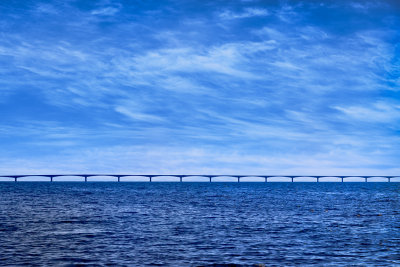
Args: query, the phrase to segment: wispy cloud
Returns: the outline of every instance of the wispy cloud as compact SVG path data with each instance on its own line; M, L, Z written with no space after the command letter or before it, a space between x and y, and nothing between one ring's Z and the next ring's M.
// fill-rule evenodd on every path
M369 122L382 123L393 123L400 124L400 103L397 103L397 106L389 103L379 102L373 104L370 106L355 106L341 107L339 106L335 108L341 111L348 116L349 116L352 121L357 120Z
M114 7L101 7L103 8L96 9L91 12L92 15L108 16L112 16L119 12L120 8Z
M230 20L233 19L239 19L255 17L259 17L268 16L269 14L268 10L260 8L247 8L242 12L235 12L228 10L226 10L220 13L219 16L222 19Z
M120 106L115 108L116 111L124 115L133 120L138 120L148 122L156 122L163 121L163 119L161 117L149 114L146 114L141 112L133 111L127 108L127 107Z
M383 1L361 1L363 2L357 1L351 1L350 0L349 5L356 10L363 12L367 12L372 9L383 8L389 8L389 5Z
M39 3L34 11L40 14L49 14L51 15L58 14L58 9L52 5L51 4Z
M359 13L361 3L341 5L318 2L298 4L266 4L261 1L245 2L230 5L217 3L193 10L183 6L181 11L173 0L168 8L158 3L151 5L115 5L109 2L80 5L79 1L66 3L61 7L59 2L29 6L24 19L32 24L41 15L34 32L15 25L22 25L16 9L7 9L4 18L0 20L4 38L0 39L0 101L1 123L0 134L7 149L2 160L11 168L30 160L45 171L49 153L65 162L58 164L58 170L103 170L107 171L212 172L281 172L313 172L351 172L352 168L365 171L396 170L395 162L398 158L399 100L395 94L398 90L398 23L389 9L382 8L378 20L363 21L369 19ZM336 25L330 20L321 18L332 14L349 24L345 29ZM369 6L362 11L370 14L379 7ZM80 159L73 159L77 152L85 154ZM99 161L108 163L99 167Z
M224 173L231 174L280 174L329 175L382 175L382 171L376 169L376 162L383 160L382 156L363 156L339 149L329 154L315 154L310 156L296 155L291 157L266 155L248 154L228 149L204 148L196 148L188 147L184 149L175 147L164 147L160 146L154 147L128 147L111 147L103 149L80 150L79 154L74 151L58 156L59 160L48 166L49 159L55 156L29 160L20 159L9 165L6 169L2 163L0 170L6 174L35 173L55 173L59 172L70 173L95 172L148 174L153 173L166 174L220 174ZM400 169L395 167L386 167L384 175L397 175Z

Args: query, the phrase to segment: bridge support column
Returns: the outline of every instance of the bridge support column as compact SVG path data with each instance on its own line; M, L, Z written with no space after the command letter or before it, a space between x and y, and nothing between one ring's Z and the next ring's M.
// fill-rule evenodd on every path
M182 176L178 177L180 178L180 182L182 182L183 177Z
M53 176L50 176L50 182L53 182Z
M291 178L291 182L294 182L294 177L289 177Z
M238 182L240 182L240 177L237 177Z
M390 181L391 183L391 178L390 177L387 178L389 183Z
M14 177L15 182L17 182L17 177Z
M319 178L321 177L317 177L316 176L317 182L319 182Z
M266 183L267 181L268 183L268 177L264 177Z
M117 175L118 182L120 182L120 178L122 177L118 176Z
M152 182L152 178L153 177L149 176L149 182Z
M342 184L344 182L344 178L343 177L340 177L341 179Z
M364 177L365 181L366 183L367 181L367 177Z
M84 175L85 181L86 182L87 182L87 178L89 177L85 176Z
M209 177L209 181L211 184L212 180L212 177Z

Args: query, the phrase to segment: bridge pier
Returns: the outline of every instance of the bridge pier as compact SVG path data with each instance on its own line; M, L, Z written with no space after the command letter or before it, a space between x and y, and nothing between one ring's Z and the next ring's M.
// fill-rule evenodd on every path
M294 182L294 177L289 177L291 178L291 182Z
M17 177L14 177L15 182L17 182Z
M122 177L118 176L117 175L118 182L120 182L120 178Z
M152 178L153 177L149 176L149 182L152 182Z
M180 178L180 182L182 182L183 178L182 176L178 177Z
M364 177L365 181L366 183L367 181L367 177Z
M212 177L210 175L209 180L210 184L212 181Z
M344 177L340 177L341 179L342 184L344 181Z
M237 177L238 183L240 182L240 177Z
M319 182L319 178L321 177L317 177L316 176L317 182Z
M53 182L53 176L50 176L50 182Z
M267 181L268 183L268 177L264 177L266 183Z
M391 177L387 177L389 183L390 181L391 183Z
M87 178L89 177L85 176L84 175L85 181L86 182L87 182Z

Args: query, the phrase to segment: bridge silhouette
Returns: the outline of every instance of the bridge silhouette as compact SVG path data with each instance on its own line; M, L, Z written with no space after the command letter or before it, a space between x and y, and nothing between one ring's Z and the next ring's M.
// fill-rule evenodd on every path
M179 178L179 182L183 182L184 178L193 178L197 177L202 178L207 178L211 183L213 179L220 178L226 178L228 177L237 179L237 182L241 182L241 179L246 178L262 178L266 183L269 179L273 178L284 181L288 179L292 182L296 179L306 178L310 178L315 179L316 182L320 182L321 179L333 178L340 179L342 183L346 179L355 178L359 178L364 179L365 182L368 182L368 179L376 178L380 178L387 179L387 182L391 182L391 179L396 178L400 178L400 176L359 176L355 175L341 176L343 175L338 176L332 175L334 176L296 175L226 175L222 175L186 174L157 174L159 175L154 174L150 175L146 174L29 174L25 175L0 175L0 178L8 179L12 179L16 182L20 179L32 177L40 177L49 178L49 182L53 182L55 178L65 178L69 179L73 177L79 177L84 178L84 182L88 182L88 178L99 177L111 177L116 178L116 182L121 182L121 178L128 177L148 178L150 183L155 178L161 178L172 177Z

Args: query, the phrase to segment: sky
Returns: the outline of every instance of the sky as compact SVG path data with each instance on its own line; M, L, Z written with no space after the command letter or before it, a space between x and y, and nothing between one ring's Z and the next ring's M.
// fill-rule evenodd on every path
M400 175L400 1L261 1L254 0L220 1L162 0L158 1L10 0L0 2L0 174L101 173L164 174L219 174Z

